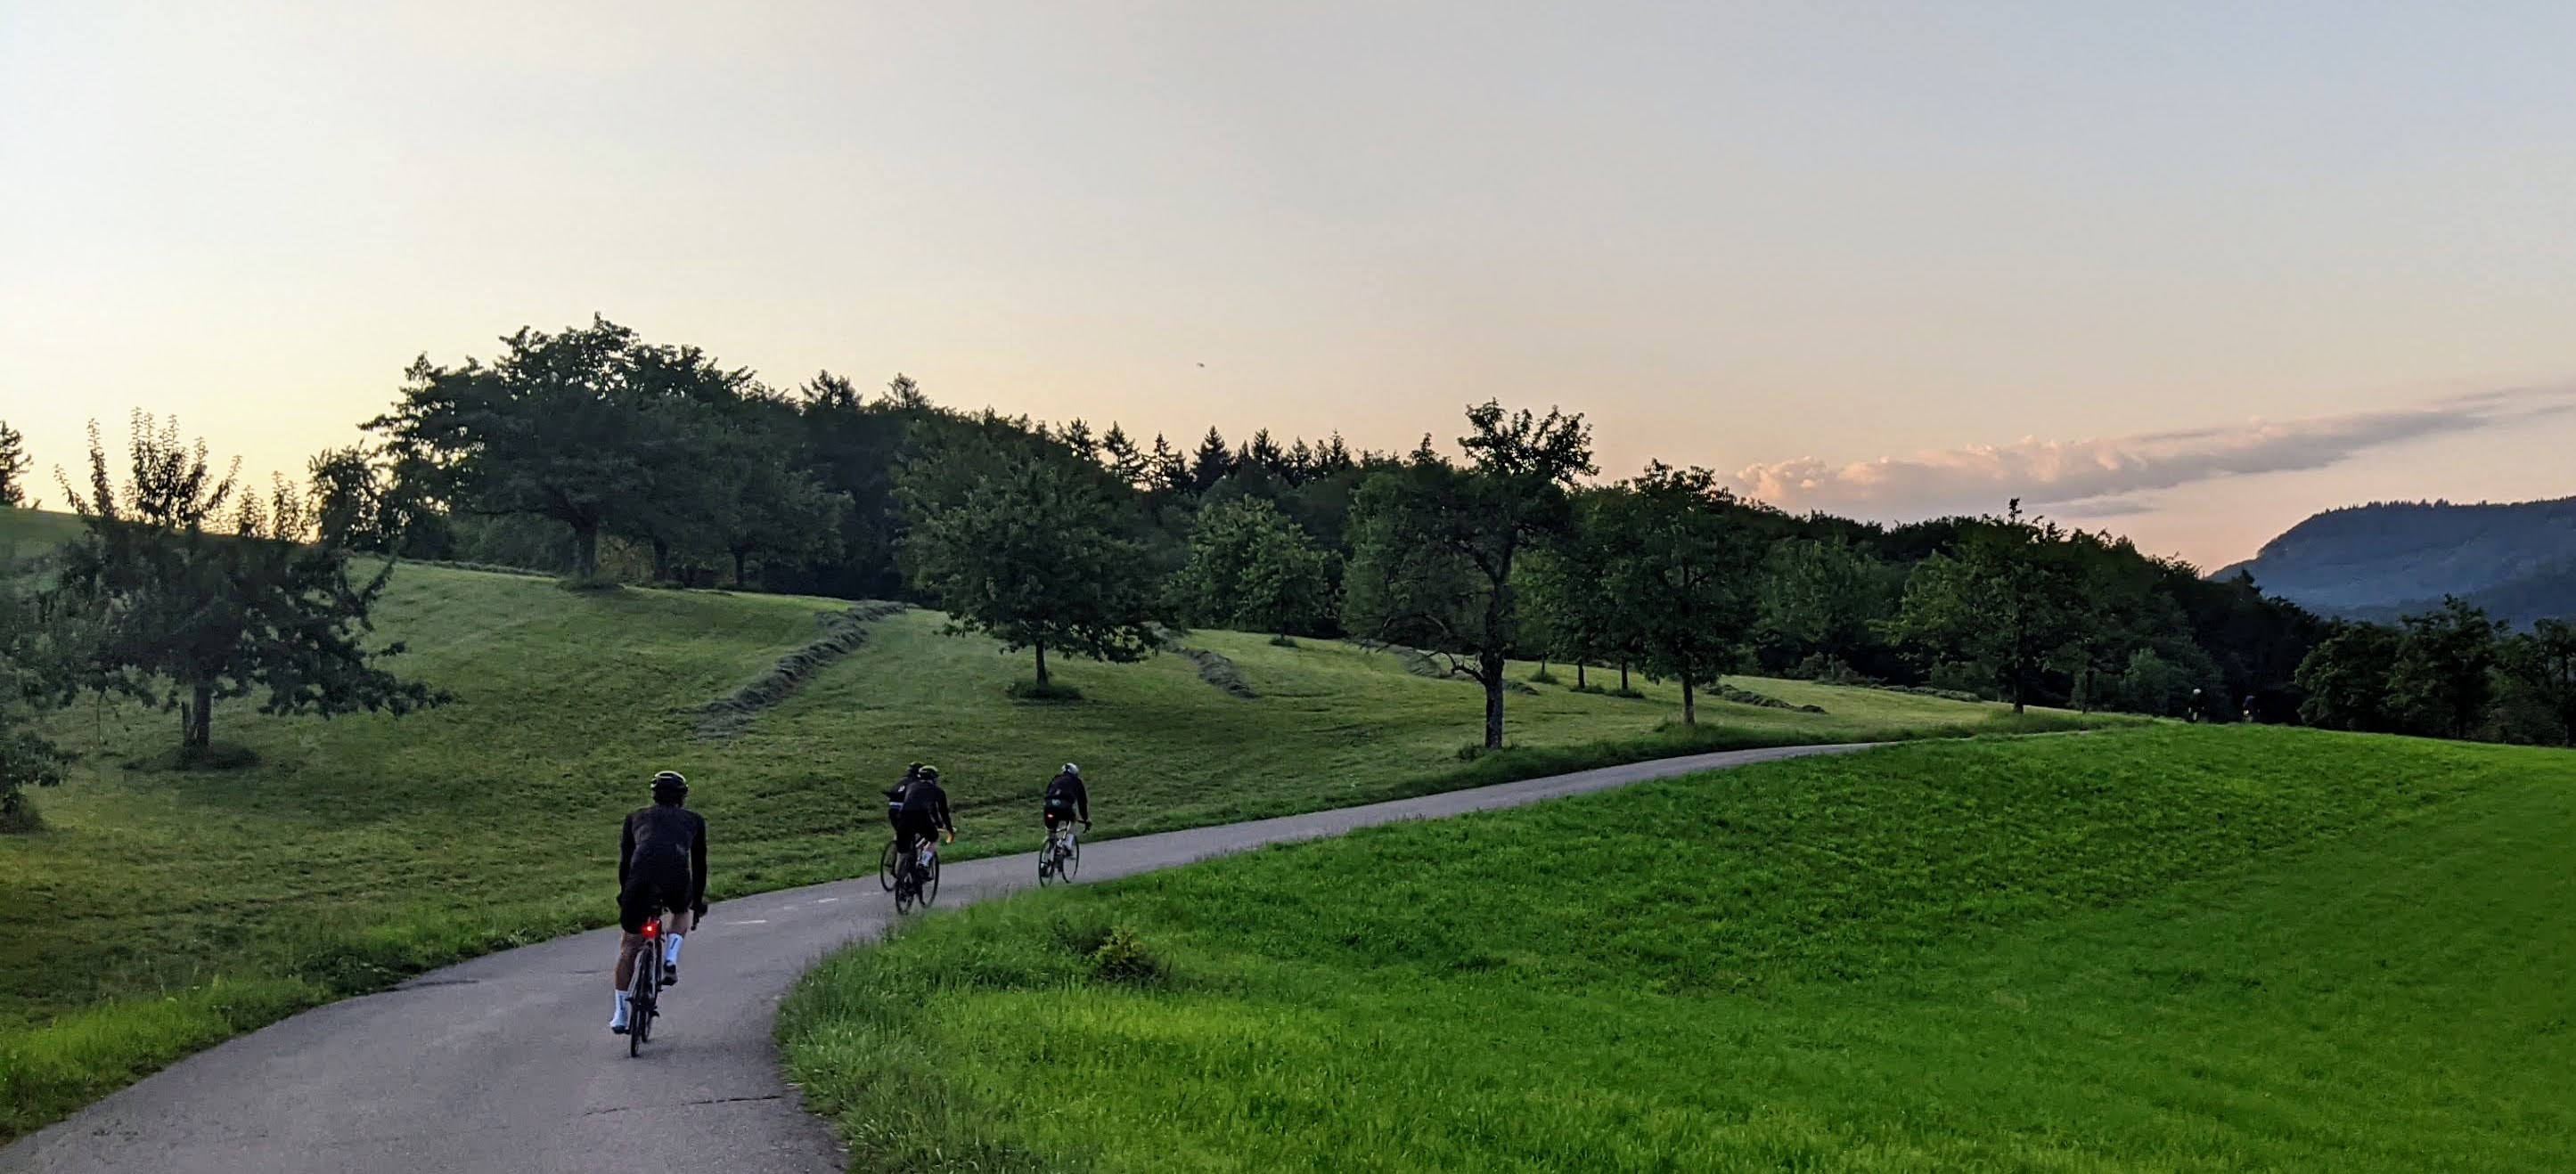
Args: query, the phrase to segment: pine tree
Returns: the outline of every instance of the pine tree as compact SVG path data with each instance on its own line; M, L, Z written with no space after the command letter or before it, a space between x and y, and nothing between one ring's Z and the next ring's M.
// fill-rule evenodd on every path
M35 503L29 499L26 490L26 479L33 462L25 451L23 434L0 420L0 507L19 508L32 508Z

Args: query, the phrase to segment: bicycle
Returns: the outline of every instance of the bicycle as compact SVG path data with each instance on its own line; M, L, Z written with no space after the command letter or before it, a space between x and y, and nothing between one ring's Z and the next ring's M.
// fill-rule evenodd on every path
M1070 819L1059 820L1048 832L1046 845L1039 854L1038 875L1042 886L1058 882L1071 883L1079 867L1079 843Z
M921 850L902 853L892 887L898 914L908 913L917 908L926 909L935 901L939 884L939 863L934 842L925 843ZM921 858L926 851L928 859Z
M630 1046L630 1058L639 1055L641 1046L648 1041L652 1025L658 1014L658 996L664 984L665 959L662 938L662 919L657 916L646 921L639 933L642 943L634 964L629 989L629 1024L627 1034Z

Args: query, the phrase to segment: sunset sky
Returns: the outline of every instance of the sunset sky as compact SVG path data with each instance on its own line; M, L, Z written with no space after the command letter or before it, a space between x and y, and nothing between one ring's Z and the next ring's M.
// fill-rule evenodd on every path
M1342 434L1381 449L1456 434L1467 401L1566 406L1594 420L1606 476L1655 458L1715 468L1774 504L1894 519L2000 507L2008 496L2215 567L2318 508L2377 498L2516 499L2576 493L2576 6L2561 4L1161 4L0 3L0 417L29 434L46 499L94 417L119 438L130 407L170 413L260 474L357 438L414 356L490 355L508 330L609 318L791 385L826 367L872 385L905 371L942 402L1171 433Z

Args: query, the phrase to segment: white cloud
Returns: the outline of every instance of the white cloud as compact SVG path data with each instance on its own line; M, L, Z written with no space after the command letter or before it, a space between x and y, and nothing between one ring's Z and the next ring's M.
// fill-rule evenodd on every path
M1911 518L1999 511L2009 497L2073 517L2113 517L2152 510L2154 492L2225 477L2319 469L2339 464L2367 451L2442 435L2469 432L2576 409L2576 385L2479 392L2416 406L2280 421L2252 420L2242 424L2073 441L2026 438L2012 444L1964 447L1838 465L1810 457L1749 466L1735 476L1738 491L1792 511L1823 510L1866 517Z

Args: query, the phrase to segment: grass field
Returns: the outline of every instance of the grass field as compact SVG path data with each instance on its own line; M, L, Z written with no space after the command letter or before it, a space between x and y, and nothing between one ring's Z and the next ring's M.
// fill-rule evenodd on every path
M1637 702L1552 688L1511 699L1513 752L1461 762L1481 716L1474 686L1407 675L1392 658L1325 641L1283 649L1258 636L1208 631L1189 640L1234 658L1261 698L1244 701L1205 683L1186 659L1164 655L1133 666L1066 664L1059 675L1087 695L1079 704L1014 703L1004 688L1027 668L986 641L940 636L940 617L914 612L880 623L868 644L729 742L696 741L687 709L721 696L818 632L815 615L834 601L698 592L568 593L545 579L412 566L397 573L380 613L382 635L410 643L403 669L457 694L456 705L408 718L270 719L237 702L216 712L216 738L256 750L259 766L225 773L126 768L176 744L176 716L132 707L84 707L59 716L53 731L84 758L71 783L36 795L46 831L0 838L0 1137L26 1130L197 1047L321 1001L378 986L431 965L609 920L617 817L643 800L642 780L665 766L687 772L714 830L714 892L726 896L872 871L883 830L879 790L915 757L940 764L952 785L965 855L1034 847L1034 794L1062 760L1080 761L1093 782L1100 834L1115 835L1297 811L1712 746L1955 733L2003 727L2001 710L1904 695L1755 681L1748 685L1832 710L1826 716L1704 702L1701 732L1657 732L1678 704L1668 688ZM57 542L71 527L59 516L0 510L0 545Z
M781 1016L792 1072L870 1170L2481 1171L2576 1169L2576 877L2576 754L2247 727L2169 728L2004 743L1926 744L1742 770L1433 824L1390 827L1096 887L1035 894L913 924L889 946L837 955L807 979Z

